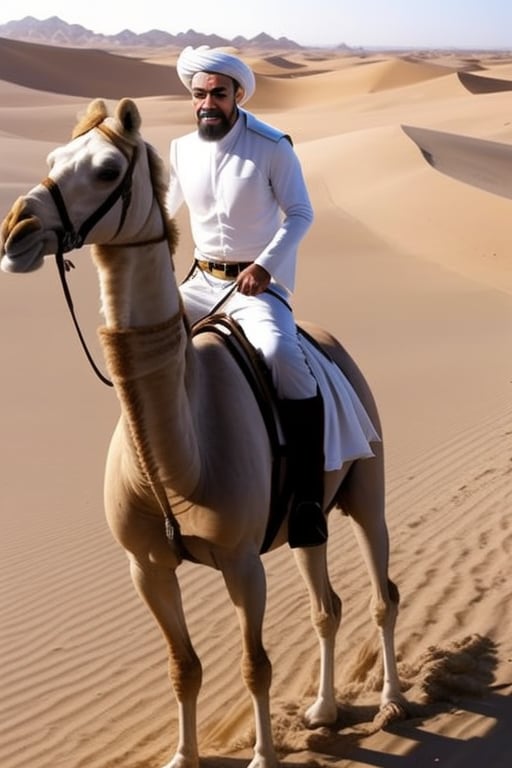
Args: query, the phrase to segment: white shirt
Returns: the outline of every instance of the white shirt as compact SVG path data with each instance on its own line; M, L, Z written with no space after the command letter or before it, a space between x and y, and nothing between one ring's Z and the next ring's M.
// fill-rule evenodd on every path
M239 117L229 133L218 141L203 140L196 131L170 142L170 182L165 203L169 214L173 217L184 201L188 205L196 258L227 262L255 261L267 270L274 279L290 291L294 289L297 248L313 220L313 212L298 158L286 137L244 110L239 110Z

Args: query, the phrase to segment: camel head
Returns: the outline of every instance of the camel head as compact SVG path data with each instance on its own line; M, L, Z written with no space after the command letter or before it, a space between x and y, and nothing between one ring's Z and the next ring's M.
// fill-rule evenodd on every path
M70 251L86 243L105 244L126 242L139 233L147 220L156 192L151 188L152 176L148 166L155 161L156 153L144 143L140 135L141 118L136 104L127 98L118 103L114 116L108 116L106 107L102 99L91 102L83 118L74 129L70 142L53 150L47 158L49 170L48 177L14 202L0 228L1 268L8 272L30 272L41 266L46 255Z

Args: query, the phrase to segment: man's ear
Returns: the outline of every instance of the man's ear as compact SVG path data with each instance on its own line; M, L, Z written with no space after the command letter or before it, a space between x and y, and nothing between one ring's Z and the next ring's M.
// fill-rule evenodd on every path
M239 86L236 91L235 96L236 103L239 104L242 99L244 95L244 89L240 86Z

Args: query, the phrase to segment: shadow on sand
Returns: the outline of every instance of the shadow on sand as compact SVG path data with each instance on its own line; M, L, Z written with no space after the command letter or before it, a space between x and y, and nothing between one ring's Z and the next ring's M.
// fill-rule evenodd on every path
M347 703L340 704L338 722L333 726L308 732L299 751L286 744L277 747L283 768L328 768L332 766L368 766L376 768L431 768L436 766L448 768L509 768L512 745L512 682L499 686L494 684L494 676L497 665L497 648L491 639L480 636L473 636L453 645L450 649L430 649L420 657L417 667L409 673L409 689L405 692L409 702L408 719L395 721L381 730L373 722L379 711L377 706L364 706ZM251 759L250 752L244 749L244 756L230 757L223 755L201 757L200 768L246 768ZM437 732L446 716L459 718L461 737L447 736ZM474 723L475 718L482 718L479 729L483 736L464 738L464 718ZM372 747L372 735L377 735L378 746Z

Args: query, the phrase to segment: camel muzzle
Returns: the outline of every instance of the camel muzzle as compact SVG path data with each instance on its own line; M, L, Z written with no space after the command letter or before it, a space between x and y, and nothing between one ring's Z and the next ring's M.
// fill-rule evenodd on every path
M16 201L2 222L0 232L0 242L2 254L12 255L19 249L19 245L23 244L23 250L26 251L26 245L24 241L31 235L42 230L42 224L40 219L29 212L25 198L19 197Z

